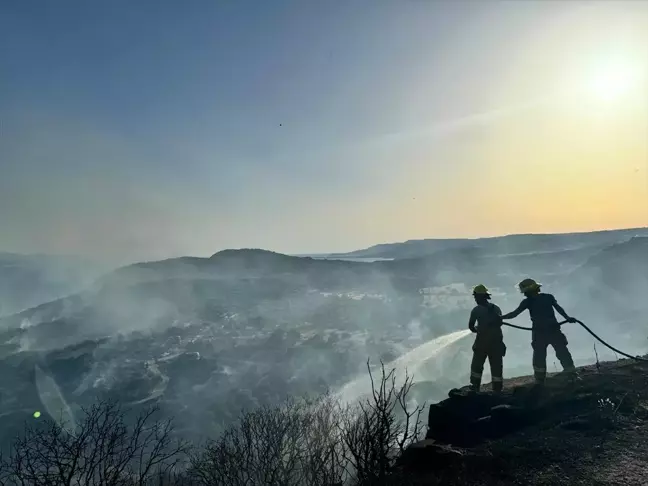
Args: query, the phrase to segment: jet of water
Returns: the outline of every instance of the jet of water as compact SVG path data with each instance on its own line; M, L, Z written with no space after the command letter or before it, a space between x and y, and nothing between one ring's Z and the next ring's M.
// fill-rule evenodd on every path
M416 375L417 371L429 360L437 357L447 348L454 343L466 337L472 333L468 330L461 330L435 338L411 350L389 363L385 365L386 371L394 370L397 387L404 383L406 372L410 377ZM371 382L369 376L363 375L342 386L335 395L341 402L352 403L371 392Z

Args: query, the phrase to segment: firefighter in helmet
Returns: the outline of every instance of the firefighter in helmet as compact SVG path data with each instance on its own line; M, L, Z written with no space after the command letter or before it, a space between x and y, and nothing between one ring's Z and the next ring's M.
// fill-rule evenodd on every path
M490 302L491 295L485 285L477 285L473 290L473 296L477 305L471 311L468 327L476 336L473 348L473 356L471 366L470 390L479 391L481 384L483 370L486 359L488 358L491 371L493 391L497 393L502 391L503 383L503 358L506 351L501 327L502 323L501 310L498 306Z
M540 385L544 384L547 371L546 367L547 348L550 344L554 349L556 355L564 370L576 378L576 371L572 357L567 347L568 342L566 337L562 332L555 315L554 309L568 322L572 323L578 321L568 315L565 311L557 302L555 297L551 294L540 292L541 284L532 279L528 278L518 284L520 292L524 294L525 298L515 310L502 316L502 319L513 319L528 309L532 323L532 333L533 365L535 381Z

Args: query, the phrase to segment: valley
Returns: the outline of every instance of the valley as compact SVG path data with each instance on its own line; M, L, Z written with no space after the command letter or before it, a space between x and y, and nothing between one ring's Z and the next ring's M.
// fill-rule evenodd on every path
M468 312L473 305L470 288L480 282L492 289L494 302L509 311L521 300L514 285L528 274L544 283L547 291L555 294L563 306L627 353L644 354L648 348L644 318L648 305L643 297L648 283L648 238L619 234L617 242L601 244L598 238L580 248L495 255L483 247L444 249L425 257L366 262L293 257L260 250L228 250L207 258L185 258L132 265L107 274L81 292L24 311L0 320L0 443L6 445L36 410L43 410L43 396L34 384L36 366L50 376L74 415L100 398L115 399L134 410L158 403L166 415L175 417L181 434L194 440L216 435L243 411L281 402L287 397L335 391L366 375L366 362L402 363L398 358L431 340L466 328ZM434 402L445 397L449 388L467 384L472 338L461 339L414 362L417 401ZM507 328L504 335L509 349L505 362L506 377L528 374L530 366L529 335ZM577 364L590 364L596 359L592 340L578 328L565 329ZM598 348L599 359L615 359L611 352ZM517 324L527 325L528 317L519 317Z

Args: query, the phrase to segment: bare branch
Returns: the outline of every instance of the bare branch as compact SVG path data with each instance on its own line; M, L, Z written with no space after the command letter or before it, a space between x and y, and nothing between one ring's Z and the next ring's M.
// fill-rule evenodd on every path
M148 410L138 417L133 428L128 427L124 413L119 406L111 402L101 402L87 409L82 410L84 417L75 434L69 434L54 421L47 419L43 428L27 427L23 436L15 441L10 455L2 460L0 467L2 481L6 484L27 484L35 486L67 486L81 484L91 486L118 486L147 485L161 478L160 474L170 477L178 460L188 451L187 443L172 440L172 423L153 419L156 409Z

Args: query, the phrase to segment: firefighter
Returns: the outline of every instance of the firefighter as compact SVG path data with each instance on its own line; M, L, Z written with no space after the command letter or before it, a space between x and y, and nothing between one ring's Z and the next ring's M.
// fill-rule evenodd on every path
M481 384L483 370L486 359L488 358L491 371L493 392L500 393L503 387L503 360L506 350L503 340L501 310L498 306L490 302L491 295L485 285L477 285L473 290L473 296L477 305L471 311L468 327L477 336L473 345L473 355L471 367L470 387L472 391L479 391Z
M520 292L524 294L525 298L515 310L502 316L503 320L515 318L525 310L529 311L532 324L533 367L535 380L538 385L543 385L546 377L546 367L547 347L551 345L565 372L570 374L573 378L578 378L572 357L567 347L568 342L566 337L562 332L555 315L554 309L568 322L573 323L578 321L569 316L557 302L554 295L540 292L541 284L529 278L522 281L518 284Z

